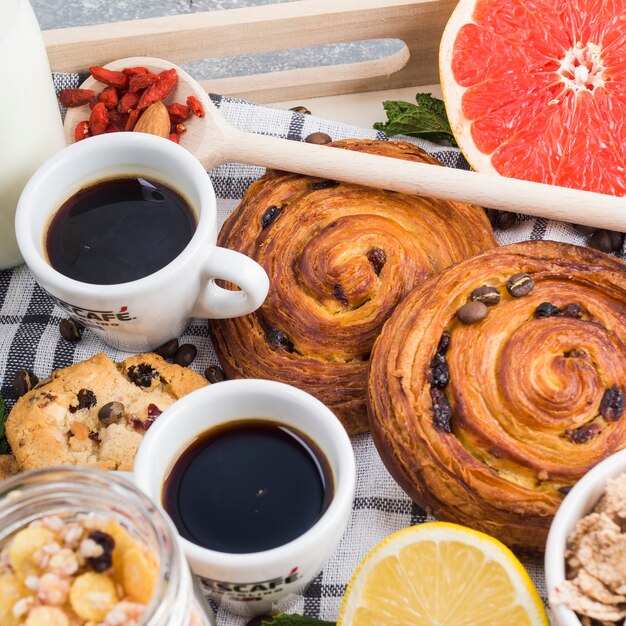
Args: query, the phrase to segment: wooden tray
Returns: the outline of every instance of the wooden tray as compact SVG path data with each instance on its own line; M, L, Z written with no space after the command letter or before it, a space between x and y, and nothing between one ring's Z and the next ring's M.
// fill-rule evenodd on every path
M292 2L239 9L206 12L44 31L51 66L54 71L84 71L86 62L92 65L101 65L116 58L135 56L158 56L178 64L209 58L286 50L326 44L390 38L402 40L403 45L397 52L379 59L361 62L202 81L208 91L245 98L257 102L269 102L339 94L358 93L438 83L438 51L440 35L457 0L301 0Z

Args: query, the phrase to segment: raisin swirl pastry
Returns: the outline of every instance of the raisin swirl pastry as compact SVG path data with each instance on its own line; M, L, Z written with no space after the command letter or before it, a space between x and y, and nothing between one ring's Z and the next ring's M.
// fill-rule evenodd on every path
M525 242L492 250L447 269L418 288L397 308L374 346L369 377L368 405L373 437L384 462L396 480L418 504L437 517L465 524L493 535L524 555L542 552L552 517L568 489L590 468L609 455L626 446L626 419L623 400L626 387L626 264L599 251L553 242ZM467 317L467 304L472 301L479 314Z
M483 210L475 206L431 199L270 170L261 179L251 185L237 209L232 213L219 234L218 245L241 251L262 265L270 277L270 293L259 311L245 317L211 322L215 347L226 374L231 377L253 377L283 381L312 393L335 412L351 435L368 429L365 403L368 359L373 344L388 316L410 290L444 267L497 245ZM347 140L328 144L328 150L343 148L414 161L438 163L424 152L408 143L361 140Z

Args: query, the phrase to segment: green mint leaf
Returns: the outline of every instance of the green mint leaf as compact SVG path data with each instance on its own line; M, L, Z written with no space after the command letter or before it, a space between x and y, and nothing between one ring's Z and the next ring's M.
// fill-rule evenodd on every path
M400 135L400 134L424 138L433 141L448 141L453 147L457 145L451 130L443 101L425 93L417 93L416 98L416 104L400 101L384 101L383 106L388 118L386 122L379 122L374 124L375 129L384 131L388 136Z
M4 399L0 395L0 454L8 454L11 452L10 447L6 438L5 427L9 412L6 406Z
M336 626L335 622L324 621L309 617L294 615L281 615L269 621L264 620L262 623L263 626Z

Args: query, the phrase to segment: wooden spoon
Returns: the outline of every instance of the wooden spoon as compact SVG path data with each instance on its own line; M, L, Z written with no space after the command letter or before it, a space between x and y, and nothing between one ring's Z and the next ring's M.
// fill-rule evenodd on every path
M239 162L402 192L456 201L613 230L626 231L626 198L590 192L428 164L414 163L386 157L337 149L242 131L230 125L217 110L202 87L184 70L165 60L149 57L130 57L116 60L106 65L108 69L118 70L133 66L145 66L155 73L174 67L179 75L178 86L165 102L185 102L187 96L194 95L203 103L206 114L202 119L194 117L186 122L187 130L181 137L181 144L193 153L207 170L225 162ZM87 106L68 110L65 122L67 143L73 142L74 129L79 121L89 118L89 110ZM104 87L90 76L81 86L99 91Z

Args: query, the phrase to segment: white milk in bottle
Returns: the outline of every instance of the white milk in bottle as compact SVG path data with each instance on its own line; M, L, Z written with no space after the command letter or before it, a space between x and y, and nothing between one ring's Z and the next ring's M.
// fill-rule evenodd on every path
M40 164L65 145L60 113L54 91L47 55L38 23L28 0L0 0L0 269L10 267L22 262L16 241L14 225L14 215L18 200L24 185Z

